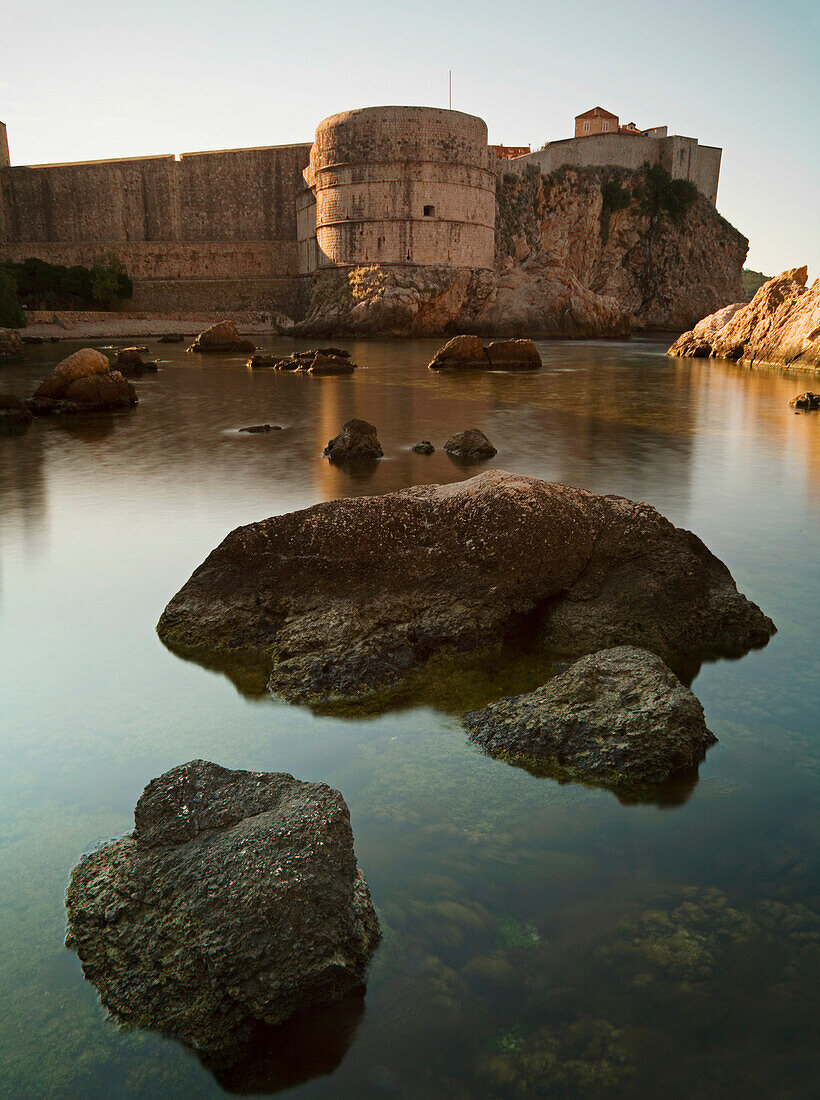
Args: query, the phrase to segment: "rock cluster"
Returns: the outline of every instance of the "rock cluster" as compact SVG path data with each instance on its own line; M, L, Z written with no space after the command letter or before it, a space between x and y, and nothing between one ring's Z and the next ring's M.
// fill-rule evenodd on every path
M377 430L375 426L363 420L354 418L345 423L337 436L329 441L323 453L331 462L338 463L350 461L372 461L383 457L383 450L377 436Z
M464 716L471 738L492 755L607 785L659 784L674 773L693 768L716 738L706 727L702 705L655 653L630 646L620 646L592 653L575 662L541 688L524 695L503 699Z
M533 341L528 339L516 339L492 342L486 348L478 336L461 335L453 338L440 348L428 367L433 370L452 369L530 370L539 369L542 365L542 360Z
M217 323L198 335L187 350L196 353L227 352L253 352L256 346L253 340L241 338L234 322L226 320Z
M302 782L287 774L233 771L199 760L175 768L149 783L136 805L134 832L90 853L74 869L66 896L68 923L66 945L76 950L87 978L95 985L105 1006L124 1023L160 1030L207 1054L229 1054L248 1037L257 1021L274 1025L305 1009L334 1002L365 982L368 961L381 935L365 879L357 869L348 809L340 793L323 784Z
M145 361L142 356L146 349L134 347L118 349L114 369L119 371L125 376L131 376L138 377L146 373L156 373L159 365L154 361Z
M351 361L349 352L338 348L321 348L294 352L289 356L279 356L257 353L248 360L247 365L252 369L270 368L285 371L329 375L351 374L358 366Z
M112 371L107 356L89 347L77 351L58 364L27 402L28 409L35 416L45 416L65 413L95 411L106 411L130 407L137 404L138 398L133 385L127 381L119 371Z
M488 650L520 634L522 627L545 655L575 657L606 647L630 644L650 649L673 665L723 655L738 655L766 643L776 628L760 609L738 593L728 569L690 532L678 529L648 505L500 471L490 471L455 485L418 486L381 496L338 499L236 529L214 550L167 606L157 627L161 638L176 651L235 674L241 664L270 668L270 690L292 699L350 699L399 683L438 653Z
M735 304L704 318L690 331L683 334L669 349L669 354L676 356L711 357L739 361L749 365L767 364L798 371L820 370L820 278L807 287L807 267L789 270L763 284L749 303Z

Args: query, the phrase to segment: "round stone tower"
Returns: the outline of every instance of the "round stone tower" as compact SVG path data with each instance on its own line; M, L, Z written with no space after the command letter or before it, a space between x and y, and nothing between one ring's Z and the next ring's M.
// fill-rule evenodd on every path
M496 175L490 165L487 126L480 118L459 112L433 108L388 106L367 108L333 115L318 125L305 178L308 189L298 202L301 270L374 264L492 268L494 261L495 201Z

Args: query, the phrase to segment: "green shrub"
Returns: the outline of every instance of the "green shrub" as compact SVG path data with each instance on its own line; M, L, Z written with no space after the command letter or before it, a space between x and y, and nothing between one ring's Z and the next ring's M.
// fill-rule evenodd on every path
M70 267L54 264L32 257L18 263L5 265L5 270L15 280L20 301L32 309L84 309L98 307L111 308L133 295L133 285L121 263L113 257L104 264L95 264L91 269L77 264Z
M16 281L11 273L0 266L0 327L15 328L25 327L25 318L19 302Z
M608 240L610 219L614 212L629 207L632 201L633 195L628 189L623 187L618 179L609 179L602 185L602 204L600 217L601 237L604 244Z
M673 179L663 167L645 162L641 168L641 179L640 202L642 212L655 220L664 212L677 219L682 217L699 195L697 187L691 181L680 179Z

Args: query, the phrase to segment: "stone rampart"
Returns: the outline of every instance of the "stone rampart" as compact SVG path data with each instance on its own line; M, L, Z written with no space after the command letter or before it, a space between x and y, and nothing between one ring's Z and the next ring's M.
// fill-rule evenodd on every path
M116 257L135 282L135 308L173 310L194 308L293 310L297 295L296 192L303 187L302 173L307 164L310 145L301 145L190 154L124 160L5 168L0 173L0 209L6 212L0 224L0 259L18 261L33 256L53 263L88 265ZM201 293L208 301L193 301Z
M676 136L666 137L602 134L551 142L543 149L501 164L501 171L521 173L529 164L536 165L545 176L562 167L586 167L613 166L636 170L647 162L661 165L675 178L687 179L694 183L714 206L716 199L722 150L715 147L701 146L695 138Z

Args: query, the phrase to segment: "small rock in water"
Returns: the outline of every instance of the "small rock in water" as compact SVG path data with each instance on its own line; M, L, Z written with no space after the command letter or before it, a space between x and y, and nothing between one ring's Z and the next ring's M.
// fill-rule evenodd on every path
M809 391L796 396L789 401L790 406L798 409L811 410L815 410L820 409L820 395Z
M428 455L435 452L435 447L430 441L422 440L411 446L410 450L414 453Z
M96 986L103 1003L119 1021L172 1035L203 1054L232 1058L260 1022L275 1025L313 1007L332 1004L365 983L369 959L381 936L365 878L357 868L348 808L339 792L321 783L299 781L287 774L228 770L210 762L196 760L172 769L147 785L135 808L135 831L85 856L74 869L66 895L68 922L66 945L78 952L86 978Z
M277 430L281 430L281 426L267 423L263 424L253 425L240 428L239 431L241 432L257 434L266 433Z
M473 428L457 433L445 442L444 449L450 456L469 461L479 461L491 458L497 454L497 450L482 431Z
M160 336L159 341L161 343L178 343L184 340L183 334L179 333L167 333Z
M23 402L14 395L0 394L0 434L20 434L32 420L32 415Z
M314 374L330 375L351 374L358 368L348 357L344 356L329 355L319 351L309 364L299 368L300 370Z
M378 439L376 426L359 419L352 419L345 423L338 435L330 440L323 454L333 462L341 462L349 460L375 460L383 457L383 451Z
M659 656L646 650L631 646L620 646L585 655L535 692L504 699L464 716L470 735L491 755L519 762L559 767L564 772L607 785L661 783L672 774L695 766L717 738L706 728L702 706L692 692L681 683Z
M234 321L222 321L212 326L197 336L193 343L189 346L188 351L196 353L221 352L254 352L256 347L254 341L241 338Z

